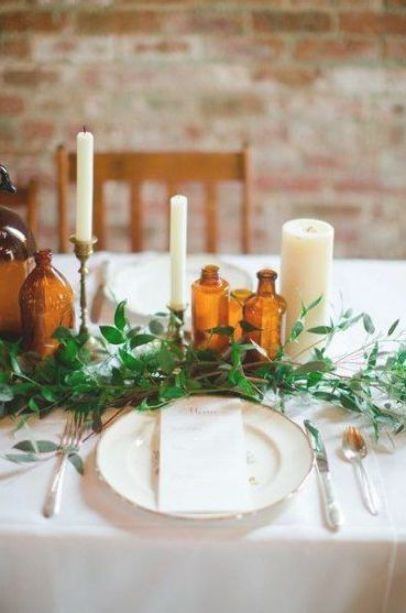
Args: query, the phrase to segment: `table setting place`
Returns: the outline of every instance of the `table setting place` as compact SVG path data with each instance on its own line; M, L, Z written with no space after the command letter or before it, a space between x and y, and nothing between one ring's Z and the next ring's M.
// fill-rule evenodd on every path
M403 285L387 283L386 268L381 271L386 287L373 287L375 263L333 262L334 227L318 219L293 219L283 224L281 256L222 256L187 254L187 198L176 194L170 200L170 245L169 254L92 254L98 238L93 235L93 135L85 130L77 135L77 188L76 233L71 238L74 254L55 255L48 249L37 249L34 238L14 212L0 210L0 273L5 288L0 297L0 456L1 519L7 539L16 527L24 532L26 522L35 527L35 534L49 534L77 529L138 533L152 537L148 527L161 526L168 541L190 533L206 543L237 536L248 543L288 544L293 535L305 543L313 533L324 555L324 544L341 544L338 555L347 566L335 572L348 580L371 567L381 577L370 587L369 610L401 611L390 605L394 593L401 591L406 525L400 517L406 508L404 482L398 482L405 464L406 384L406 339L402 307L405 303L404 263L393 268ZM8 174L0 186L6 191L15 189Z

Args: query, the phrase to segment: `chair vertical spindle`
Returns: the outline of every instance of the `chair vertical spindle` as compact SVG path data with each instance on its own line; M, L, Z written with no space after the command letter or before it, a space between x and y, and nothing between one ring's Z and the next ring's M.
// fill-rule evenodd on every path
M166 184L167 192L167 205L166 214L167 232L166 249L169 250L170 248L170 209L169 202L172 197L178 193L178 186L169 180Z
M38 181L35 179L31 179L28 188L27 215L27 219L28 225L35 237L38 231Z
M251 151L250 146L245 146L243 153L243 178L242 187L243 191L242 212L241 234L242 250L243 253L251 253L251 244L252 230L251 226L252 212L252 174Z
M216 208L216 187L214 183L208 183L206 186L206 248L208 253L217 253L217 241L218 235Z
M69 163L67 151L63 145L60 145L57 150L56 156L57 172L57 190L58 212L58 227L59 249L60 252L64 253L68 252L69 242L69 229L67 203L67 196L69 184Z
M139 252L143 250L142 223L142 210L141 193L140 195L141 187L138 182L132 181L130 185L130 218L131 240L131 247L133 252Z
M103 194L103 182L95 180L94 189L94 220L95 234L98 240L95 246L97 250L104 250L106 247L106 219Z

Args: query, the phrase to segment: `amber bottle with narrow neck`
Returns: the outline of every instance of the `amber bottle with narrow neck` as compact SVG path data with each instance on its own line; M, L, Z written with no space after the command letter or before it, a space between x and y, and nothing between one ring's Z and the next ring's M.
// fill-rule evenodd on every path
M216 334L212 334L207 330L220 326L224 326L228 325L228 314L229 286L228 282L221 278L219 274L219 266L209 265L202 269L201 276L192 286L192 330L194 347L201 349L211 349L217 351L221 351L228 345L229 341L227 336Z
M265 350L269 358L274 359L281 345L281 339L282 317L286 310L286 302L283 297L277 294L275 288L275 281L277 277L277 273L270 269L263 269L257 273L258 281L259 279L257 293L246 301L244 307L244 320L259 329L245 333L247 340L253 340ZM266 358L256 351L251 351L249 357L251 359L265 360Z
M0 337L13 340L22 336L22 329L19 302L19 296L20 290L26 278L34 266L33 254L36 249L34 237L20 217L13 211L6 207L0 207Z
M51 266L52 252L48 250L36 252L35 257L36 266L24 282L20 294L20 304L23 329L23 346L26 351L33 351L43 357L53 354L59 347L58 340L52 337L58 327L74 328L74 294L68 282L62 274Z

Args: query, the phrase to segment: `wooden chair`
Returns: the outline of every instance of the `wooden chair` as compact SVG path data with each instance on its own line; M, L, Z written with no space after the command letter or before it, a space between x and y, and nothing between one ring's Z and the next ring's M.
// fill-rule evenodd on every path
M240 235L241 249L245 254L250 251L250 229L252 207L250 153L247 146L242 151L227 153L184 152L144 153L133 152L103 153L95 153L94 176L94 226L95 234L98 238L97 249L106 249L106 229L103 190L104 183L108 181L126 182L130 187L130 219L131 247L133 251L141 251L143 247L143 217L141 197L141 186L146 181L156 181L166 184L169 196L178 193L180 184L187 182L197 182L203 184L205 191L206 245L207 252L216 253L218 245L217 202L217 188L219 183L227 181L240 181L243 187L242 209ZM56 151L59 228L59 247L61 252L67 252L69 245L68 202L68 185L76 181L76 153L68 153L62 144Z
M26 223L36 238L38 235L38 191L39 185L37 179L31 179L28 184L28 185L21 187L17 184L17 191L13 194L5 192L0 192L0 205L10 207L8 208L21 207L26 208Z

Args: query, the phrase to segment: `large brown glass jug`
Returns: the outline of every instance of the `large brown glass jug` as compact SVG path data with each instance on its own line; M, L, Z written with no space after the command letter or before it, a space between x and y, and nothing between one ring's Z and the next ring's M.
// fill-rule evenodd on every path
M245 302L243 311L245 320L257 329L247 333L246 336L247 340L253 340L266 351L268 357L272 359L276 357L278 351L281 345L281 337L282 317L286 310L286 302L283 297L277 294L275 288L275 281L277 277L277 273L270 269L263 269L256 274L259 279L257 293ZM248 358L263 360L267 358L256 351L250 351Z
M0 337L8 339L15 339L21 336L22 330L19 302L19 295L21 287L34 265L33 253L36 249L34 237L22 220L15 212L6 207L0 207Z
M208 332L209 329L228 325L228 315L229 283L220 277L218 267L213 265L208 265L202 269L200 278L192 284L192 330L194 347L201 349L211 349L217 351L221 351L228 345L229 341L228 336Z
M71 287L63 275L51 266L52 253L49 249L35 253L36 266L24 282L20 294L20 302L23 330L24 350L33 351L43 357L53 354L59 348L59 342L52 336L58 327L74 328L74 295Z

